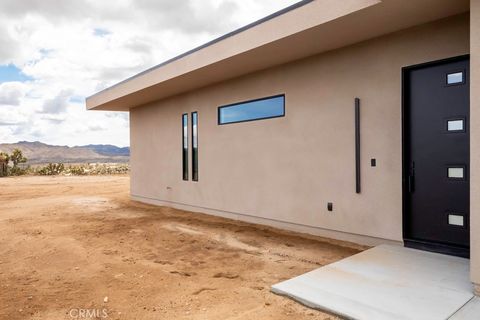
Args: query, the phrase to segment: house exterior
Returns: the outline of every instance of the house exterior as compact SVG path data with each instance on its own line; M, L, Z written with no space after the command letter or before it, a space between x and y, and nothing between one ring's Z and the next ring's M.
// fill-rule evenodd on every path
M131 198L138 201L226 217L364 244L399 243L411 247L471 258L471 280L480 291L480 0L451 0L306 0L159 65L87 98L87 109L129 111L131 130Z

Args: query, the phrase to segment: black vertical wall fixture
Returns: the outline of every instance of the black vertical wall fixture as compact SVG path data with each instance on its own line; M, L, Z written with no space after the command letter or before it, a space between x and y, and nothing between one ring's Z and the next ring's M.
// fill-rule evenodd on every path
M361 193L361 184L360 163L361 165L360 158L360 153L361 149L360 140L360 100L359 98L355 98L355 162L356 184L356 192L357 194Z

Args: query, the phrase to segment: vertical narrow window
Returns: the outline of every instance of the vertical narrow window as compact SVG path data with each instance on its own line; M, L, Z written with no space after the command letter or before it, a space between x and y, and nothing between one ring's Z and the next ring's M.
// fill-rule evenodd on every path
M198 113L193 111L192 116L192 177L193 181L198 181Z
M182 137L183 135L182 142L182 153L183 173L183 180L187 181L188 179L188 114L183 114L182 117Z

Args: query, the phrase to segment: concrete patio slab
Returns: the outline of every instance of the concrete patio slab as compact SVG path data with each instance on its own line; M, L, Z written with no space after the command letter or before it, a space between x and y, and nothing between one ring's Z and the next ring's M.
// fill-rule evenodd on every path
M453 316L449 319L452 320L476 320L480 319L480 299L479 297L475 297Z
M412 319L435 320L448 319L473 298L473 289L469 277L469 260L396 246L382 245L332 264L272 286L272 292L287 296L310 307L331 312L350 319L379 319L383 320L394 319Z

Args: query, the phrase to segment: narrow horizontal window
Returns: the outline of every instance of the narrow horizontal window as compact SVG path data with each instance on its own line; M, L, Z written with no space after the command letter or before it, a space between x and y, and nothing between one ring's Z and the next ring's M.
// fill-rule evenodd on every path
M447 84L451 85L452 84L460 84L464 82L464 73L462 72L457 72L453 73L447 74Z
M459 119L455 120L448 120L447 123L447 130L450 132L456 132L461 131L462 133L465 129L464 128L464 120L462 119Z
M192 116L192 180L194 181L198 181L198 113L193 111Z
M187 181L189 179L188 176L188 114L183 114L182 119L182 164L183 180Z
M448 177L452 179L464 179L465 177L465 168L461 167L449 167L448 170Z
M449 214L448 217L448 221L449 225L458 226L465 226L464 216L463 215L453 214Z
M256 120L266 119L270 118L281 117L285 115L285 96L282 95L234 104L218 107L218 124L225 124Z

